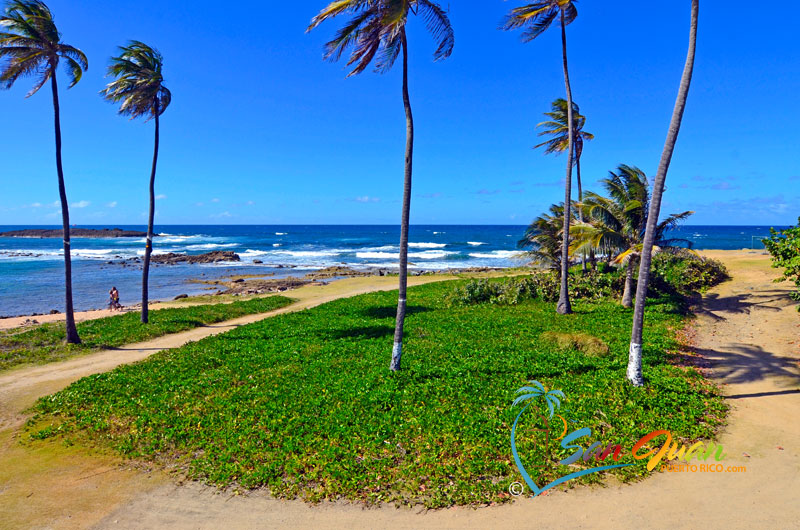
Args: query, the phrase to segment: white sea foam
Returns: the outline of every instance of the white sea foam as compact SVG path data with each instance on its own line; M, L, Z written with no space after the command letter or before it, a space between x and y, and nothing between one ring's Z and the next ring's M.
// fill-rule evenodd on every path
M276 232L275 235L280 236L288 235L288 233L278 232Z
M189 245L185 248L188 250L210 250L224 248L231 248L239 246L235 243L229 243L225 244L221 243L209 243L205 244L201 244Z
M487 243L481 242L476 242L470 241L469 240L468 245L473 246L479 246L484 245Z
M513 251L500 250L489 253L470 253L469 256L474 258L485 259L508 259L517 257L523 254L518 251Z
M443 248L447 246L447 244L441 243L433 243L424 242L420 243L408 243L409 248Z
M458 254L458 252L435 250L430 250L428 251L408 253L408 257L412 259L440 259L450 255ZM360 259L390 259L395 260L399 259L399 253L379 252L356 252L356 257Z
M300 258L308 258L329 257L341 255L344 251L334 249L334 250L301 251L284 250L270 251L270 255L277 256L284 256Z

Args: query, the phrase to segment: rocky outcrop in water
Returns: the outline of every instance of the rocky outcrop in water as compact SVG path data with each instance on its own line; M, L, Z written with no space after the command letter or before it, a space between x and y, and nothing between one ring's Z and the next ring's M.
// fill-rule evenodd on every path
M108 229L98 229L70 228L70 236L76 238L133 238L146 237L147 233L137 231L123 230L118 228ZM25 229L23 230L9 231L0 233L0 237L35 238L63 238L63 229Z
M152 255L151 259L152 263L169 265L182 264L203 264L223 262L237 262L241 261L240 256L231 251L213 251L208 253L197 255L178 254L174 253L160 254L156 254Z

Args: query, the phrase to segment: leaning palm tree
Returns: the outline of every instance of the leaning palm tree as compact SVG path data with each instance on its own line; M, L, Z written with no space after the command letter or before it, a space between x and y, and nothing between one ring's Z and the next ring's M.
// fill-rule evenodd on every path
M551 119L538 124L537 128L541 129L538 135L550 137L549 139L535 146L534 148L545 148L545 154L554 154L558 155L566 151L569 147L567 100L559 98L551 102L551 112L543 113ZM574 142L573 149L573 157L575 164L579 203L583 201L583 190L581 172L581 159L585 142L593 140L594 135L583 130L587 118L581 114L578 104L573 102L573 138ZM578 220L583 223L583 208L578 208ZM586 256L582 255L581 261L584 272L586 271ZM590 261L595 262L593 253L590 257Z
M633 297L634 269L640 257L648 215L650 196L648 180L642 169L621 164L616 172L610 172L609 177L601 182L608 196L587 192L584 204L587 218L585 223L577 223L573 228L573 241L570 248L571 252L584 251L588 249L598 249L614 256L613 263L626 267L626 278L622 301L622 305L627 308L632 307ZM657 225L656 241L658 248L676 243L678 239L667 239L666 233L695 212L688 211L671 215Z
M155 119L154 150L149 185L149 206L148 227L143 267L141 320L144 324L149 322L148 305L149 271L154 227L155 201L155 180L159 150L160 118L171 102L171 93L163 84L163 57L158 51L139 41L130 41L127 46L119 47L120 54L112 58L107 74L115 78L101 93L104 98L113 103L120 103L119 114L128 116L132 119L143 117L147 121Z
M66 342L73 344L81 343L75 324L72 291L69 206L66 193L62 163L61 144L60 110L57 80L57 68L63 59L70 82L68 88L75 86L80 80L84 71L88 69L88 60L82 51L61 41L61 35L56 26L51 11L44 3L36 0L13 0L7 4L3 15L0 19L0 74L0 88L10 89L18 79L25 77L34 77L35 85L26 97L30 97L42 88L48 80L51 84L54 114L56 166L62 218L65 273L65 298Z
M414 125L408 86L408 46L406 28L409 13L422 15L428 30L439 45L434 53L434 60L445 59L451 55L454 45L454 32L446 12L437 3L427 0L338 0L331 3L312 19L308 32L327 20L345 14L354 16L325 46L324 59L337 61L348 49L352 49L347 65L354 66L348 77L362 73L375 59L375 71L381 73L389 71L402 52L403 71L402 94L406 118L406 142L404 184L399 261L399 293L394 340L390 370L398 371L401 365L403 332L407 298L408 242L414 136Z
M571 193L574 147L574 120L572 91L569 77L567 53L566 26L574 21L578 14L574 0L544 0L510 10L502 25L503 30L523 29L522 38L525 42L532 41L549 28L556 19L560 20L563 68L567 99L567 122L568 136L567 163L564 204L572 204ZM557 311L561 314L568 314L572 312L569 296L569 233L571 221L571 208L565 208L564 213L562 241L561 283Z
M692 0L689 49L665 145L654 184L647 225L641 254L637 293L633 321L627 373L628 380L635 386L643 386L642 365L642 339L645 303L648 288L653 247L655 243L656 232L666 177L677 140L687 100L693 74L697 37L697 28L699 12L699 0Z

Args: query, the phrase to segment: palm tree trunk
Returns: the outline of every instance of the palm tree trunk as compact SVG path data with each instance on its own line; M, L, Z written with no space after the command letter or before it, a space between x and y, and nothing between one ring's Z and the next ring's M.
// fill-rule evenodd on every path
M414 138L414 124L408 88L408 51L406 34L404 27L401 31L403 62L403 101L406 115L407 135L405 162L404 187L401 226L399 265L399 288L397 312L391 363L390 367L391 371L400 371L401 363L404 322L406 311L407 300L408 242L412 180L413 152Z
M660 213L661 202L667 174L680 129L692 79L696 48L697 28L699 12L699 0L692 0L690 35L690 42L685 66L665 145L653 187L646 229L640 261L640 265L627 372L627 379L635 386L643 386L642 365L642 343L644 312L649 280L653 246Z
M159 122L159 106L157 101L155 107L155 127L154 150L150 180L149 187L149 196L150 200L149 207L148 227L146 244L143 267L142 294L141 323L149 323L148 296L149 270L152 251L152 245L154 226L155 202L155 181L157 165L159 146L160 123Z
M579 222L583 223L584 221L582 205L583 193L582 187L581 174L580 155L575 157L576 172L578 191L578 200L581 205L578 210L579 218ZM582 272L585 274L587 271L586 252L582 252L581 258L582 268Z
M625 283L623 295L621 303L623 307L628 308L632 307L633 303L633 281L634 275L633 275L636 264L635 260L631 257L627 265Z
M558 314L568 314L572 313L569 297L569 237L571 210L571 194L574 138L573 109L573 101L568 69L565 14L562 8L561 13L562 47L562 51L564 75L567 97L567 104L569 137L568 156L566 175L564 211L564 218L562 244L561 283L557 310Z
M56 158L59 191L62 215L64 257L65 269L65 307L66 329L66 341L70 344L80 344L81 342L75 325L72 288L71 267L71 252L69 206L65 188L61 151L62 145L60 119L60 108L58 94L58 88L55 67L53 67L51 73L51 83L53 99L55 136Z

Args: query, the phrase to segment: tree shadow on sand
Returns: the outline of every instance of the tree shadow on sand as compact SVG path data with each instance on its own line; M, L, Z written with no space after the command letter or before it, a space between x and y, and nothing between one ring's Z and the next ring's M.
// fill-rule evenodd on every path
M726 296L721 296L715 293L710 293L703 297L702 303L696 310L696 314L700 316L706 316L716 321L722 321L727 320L724 314L749 314L756 310L765 310L779 313L783 308L794 304L785 290L775 289L749 293L743 293Z
M781 378L780 385L784 387L795 388L800 384L800 369L797 359L775 355L756 345L740 344L725 346L724 352L708 349L694 348L695 352L709 362L715 373L726 384L736 384L753 382L776 378Z

